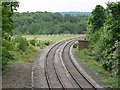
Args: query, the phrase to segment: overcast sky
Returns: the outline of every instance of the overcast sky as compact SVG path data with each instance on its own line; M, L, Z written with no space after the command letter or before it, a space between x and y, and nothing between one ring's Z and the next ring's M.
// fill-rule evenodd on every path
M18 10L20 12L25 12L30 11L28 12L43 11L53 12L68 11L83 11L81 12L87 11L85 12L89 11L91 12L95 7L95 6L99 4L105 7L106 7L106 4L105 3L109 2L107 1L112 1L117 2L115 1L120 1L120 0L19 0L20 4Z

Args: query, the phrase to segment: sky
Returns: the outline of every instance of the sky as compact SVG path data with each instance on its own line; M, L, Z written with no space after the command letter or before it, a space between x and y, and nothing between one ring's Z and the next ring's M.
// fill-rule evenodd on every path
M20 4L19 5L18 12L28 12L26 11L33 12L40 11L55 12L70 11L76 11L87 12L91 12L95 7L95 6L99 4L103 6L103 7L107 7L106 6L105 2L106 3L109 1L114 1L112 2L120 1L120 0L19 0Z

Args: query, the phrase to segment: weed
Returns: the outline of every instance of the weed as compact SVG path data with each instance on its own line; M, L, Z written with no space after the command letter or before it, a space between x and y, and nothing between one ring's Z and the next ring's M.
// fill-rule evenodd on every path
M19 40L18 48L24 52L25 52L28 46L28 41L24 38L20 37L22 38Z
M95 60L94 56L89 56L89 50L85 49L83 50L79 50L79 51L75 49L76 53L76 57L80 59L82 63L86 65L91 69L93 70L100 75L100 81L105 85L108 87L113 88L118 88L118 79L117 75L111 75L113 74L107 71L103 68L102 63L99 62Z
M76 42L73 46L73 48L77 48L77 45Z

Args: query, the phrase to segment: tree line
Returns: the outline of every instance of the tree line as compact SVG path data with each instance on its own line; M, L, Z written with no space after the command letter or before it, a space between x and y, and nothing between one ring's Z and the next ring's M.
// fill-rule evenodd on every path
M78 12L74 11L71 11L67 12L58 12L63 15L67 14L74 15L87 16L91 16L92 15L91 12Z
M86 31L86 27L88 18L88 16L72 15L67 14L63 15L62 15L59 13L43 12L28 12L20 13L16 12L12 18L14 23L12 24L14 24L14 28L13 33L16 34L28 34L30 35L39 34L37 35L42 34L78 34L82 33Z
M92 12L92 16L89 19L87 30L87 37L90 43L90 54L91 56L95 56L97 61L102 63L103 68L108 71L113 73L115 75L119 75L120 58L120 2L109 2L108 1L107 6L105 9L103 6L99 5L98 4Z

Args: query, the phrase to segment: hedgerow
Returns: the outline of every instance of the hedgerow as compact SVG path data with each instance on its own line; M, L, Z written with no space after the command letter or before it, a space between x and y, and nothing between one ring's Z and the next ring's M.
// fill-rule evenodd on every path
M98 5L96 7L93 11L88 23L87 34L87 39L89 40L90 44L91 52L90 50L91 55L95 56L97 61L101 62L104 69L108 71L113 73L114 75L118 75L119 68L118 67L120 55L119 51L120 43L120 2L109 2L107 3L107 7L105 10L102 6Z

